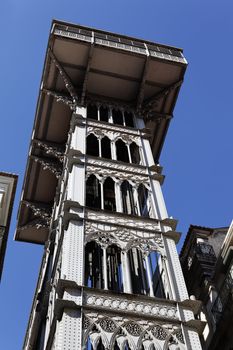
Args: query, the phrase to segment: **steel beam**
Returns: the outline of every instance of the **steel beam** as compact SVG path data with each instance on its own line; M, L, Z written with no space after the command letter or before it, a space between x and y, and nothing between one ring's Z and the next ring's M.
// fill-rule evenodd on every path
M140 86L137 101L137 110L140 110L144 97L144 93L146 81L146 78L149 65L149 60L150 62L149 56L147 56L145 62L142 77Z

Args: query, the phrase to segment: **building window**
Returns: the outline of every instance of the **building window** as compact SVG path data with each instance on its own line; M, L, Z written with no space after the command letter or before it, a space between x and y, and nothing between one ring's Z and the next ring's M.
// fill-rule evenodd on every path
M97 243L92 241L93 242L88 242L85 247L85 285L88 287L94 288L98 288L100 289L104 287L103 284L102 268L103 262L102 263L103 257L103 253L101 248Z
M115 183L109 176L104 182L103 186L104 200L104 208L105 210L116 211L115 191Z
M98 111L97 106L93 105L88 105L87 108L87 118L94 119L94 120L98 120Z
M101 139L101 154L103 158L111 159L112 158L111 151L111 142L109 138L105 136L105 137Z
M120 139L119 138L116 142L116 152L117 160L129 163L129 158L128 149L125 143Z
M123 292L123 286L122 271L121 256L121 252L120 248L115 245L112 245L107 248L107 264L108 284L108 289L112 290L116 292Z
M91 104L90 103L87 107L87 118L105 122L112 122L113 124L120 125L133 128L135 127L134 117L133 113L119 109L114 109L116 108L110 109L105 106L98 106Z
M132 142L129 147L130 147L131 161L132 163L136 164L140 164L140 157L139 148L135 142Z
M131 184L129 184L129 182L125 180L126 181L123 181L121 185L121 189L122 207L123 213L127 214L131 214L135 215L136 213L136 206L134 202L133 189Z
M134 127L134 118L132 113L130 112L124 112L125 126L132 127Z
M100 121L108 122L109 115L108 108L101 106L100 105L99 112Z
M99 157L99 142L97 138L94 134L91 134L87 136L86 151L87 155L89 155Z
M144 264L142 253L138 249L134 248L128 251L130 269L130 273L132 282L132 293L137 294L149 294L149 289L147 281L146 272L146 270Z
M116 124L120 125L124 125L123 116L122 111L120 110L113 109L112 112L113 123Z
M101 209L101 189L99 181L95 176L96 175L92 175L87 179L86 184L86 206L90 206L89 207Z
M149 260L152 277L152 281L153 285L154 296L160 298L164 298L166 297L165 294L163 282L164 276L164 271L162 265L161 255L156 251L154 251L150 253L148 257Z
M146 217L150 217L150 209L151 209L149 201L149 196L148 191L143 184L140 184L138 188L138 199L140 210L140 212L141 216Z

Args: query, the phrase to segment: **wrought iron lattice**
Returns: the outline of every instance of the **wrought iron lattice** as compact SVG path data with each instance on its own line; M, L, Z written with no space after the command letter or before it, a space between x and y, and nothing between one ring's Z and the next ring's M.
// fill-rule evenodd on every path
M175 335L178 341L184 344L184 339L183 334L181 330L179 330L175 332Z
M89 318L88 318L85 316L84 315L83 322L83 328L86 329L90 326L91 322L90 322Z
M106 332L113 333L117 327L116 326L114 322L111 319L105 318L101 320L99 324L100 324L101 328Z
M157 339L161 340L165 340L167 337L167 332L160 326L154 326L151 330L152 335Z
M141 333L142 332L141 328L138 324L134 323L128 323L125 327L125 328L129 334L131 334L133 336L138 337Z

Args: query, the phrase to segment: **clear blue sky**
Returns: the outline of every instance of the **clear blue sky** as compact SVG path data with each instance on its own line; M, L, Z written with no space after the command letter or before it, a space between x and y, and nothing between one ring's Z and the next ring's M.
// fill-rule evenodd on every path
M26 243L12 242L16 224L15 220L18 207L35 110L50 25L53 18L122 33L184 48L184 52L189 64L187 72L164 147L160 162L164 167L166 178L163 188L169 215L179 219L178 230L183 232L184 237L190 224L209 226L228 226L233 216L232 207L232 186L233 170L232 151L233 117L232 113L233 93L232 59L233 55L233 5L232 0L146 0L142 1L136 0L91 0L82 1L66 0L1 0L0 5L1 35L0 74L1 89L0 98L0 170L13 172L19 174L19 181L0 291L0 349L9 350L21 349L34 291L43 248Z

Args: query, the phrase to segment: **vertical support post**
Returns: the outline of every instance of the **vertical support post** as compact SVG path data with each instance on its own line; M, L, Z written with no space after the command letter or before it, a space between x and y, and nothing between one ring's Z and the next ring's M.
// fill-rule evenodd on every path
M116 211L121 212L123 212L123 210L121 198L121 191L120 186L121 186L119 181L118 181L116 182L115 183L115 191L116 207Z
M148 256L146 254L144 257L146 265L147 278L149 285L149 293L151 297L154 297L154 293L153 289L152 278L150 265L148 260Z
M106 252L107 248L108 247L102 246L103 252L103 267L102 265L103 270L104 284L104 289L107 290L108 290L108 282L107 267L107 254Z
M131 155L130 148L129 144L125 145L127 146L129 161L129 163L132 163L132 159Z
M180 263L179 258L174 240L169 238L164 237L164 246L167 258L167 264L170 283L171 286L173 291L173 299L178 300L176 301L181 301L189 298L183 274Z
M132 293L132 287L131 276L130 269L129 260L128 253L129 252L125 251L125 267L126 271L127 287L127 291L128 293Z
M104 190L103 185L103 181L104 180L100 181L100 185L101 195L101 209L104 209Z
M130 293L132 292L131 279L129 268L128 258L127 256L127 252L125 251L121 251L122 270L123 278L123 289L125 293Z

